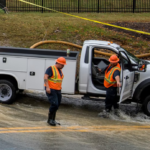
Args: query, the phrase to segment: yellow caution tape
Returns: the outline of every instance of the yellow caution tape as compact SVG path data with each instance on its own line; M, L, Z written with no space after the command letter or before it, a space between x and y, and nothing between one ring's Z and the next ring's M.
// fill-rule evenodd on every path
M114 27L116 28L120 28L121 29L130 31L139 33L143 34L150 35L150 33L142 31L132 29L119 26L110 24L108 23L101 22L99 21L93 20L86 18L85 18L78 16L66 13L65 13L52 9L42 6L29 2L28 2L24 0L17 0L28 4L35 6L43 8L49 10L63 14L74 17L85 20L90 21L92 22L101 24Z

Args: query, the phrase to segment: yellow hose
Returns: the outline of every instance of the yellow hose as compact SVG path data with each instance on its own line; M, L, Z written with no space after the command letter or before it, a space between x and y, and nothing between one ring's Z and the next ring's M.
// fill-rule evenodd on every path
M39 46L40 45L52 43L57 44L63 44L75 47L81 49L82 49L82 46L68 42L62 41L53 40L49 40L47 41L43 41L36 43L29 48L35 48ZM98 51L96 49L95 53L96 51L96 54L105 55L106 56L110 56L113 54ZM146 53L147 54L138 55L134 55L139 58L150 57L150 53Z
M45 44L52 43L59 44L63 44L68 45L79 48L80 49L82 49L82 46L68 42L63 41L49 40L47 41L43 41L36 43L29 48L34 48L40 45Z

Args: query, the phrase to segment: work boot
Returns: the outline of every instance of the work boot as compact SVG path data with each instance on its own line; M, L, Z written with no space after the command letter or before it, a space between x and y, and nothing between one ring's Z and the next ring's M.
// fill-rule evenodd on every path
M105 118L109 118L110 114L110 110L106 110L108 109L104 110L102 111L104 112L99 113L99 116Z
M55 121L56 115L56 110L53 114L53 120L55 124L61 125L61 124Z
M118 109L114 109L114 115L118 116L119 118L120 116L120 110Z
M48 117L47 123L52 126L56 126L56 124L53 119L53 115L54 113L49 112Z

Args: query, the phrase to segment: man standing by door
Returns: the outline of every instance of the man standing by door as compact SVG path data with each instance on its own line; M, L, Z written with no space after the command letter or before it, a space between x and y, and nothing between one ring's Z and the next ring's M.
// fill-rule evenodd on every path
M49 125L56 126L56 124L60 124L55 121L56 114L56 110L57 111L61 102L62 95L61 97L61 95L62 81L64 77L63 73L61 69L63 69L64 65L66 65L66 59L62 57L60 57L56 60L56 64L53 66L51 66L48 68L47 69L44 76L44 80L45 86L46 94L51 105L49 109L48 119L47 122Z
M116 115L118 112L119 106L117 102L117 87L120 87L121 86L120 79L120 72L121 68L119 62L118 64L119 60L119 59L116 55L112 55L109 59L110 65L106 68L105 72L104 85L106 89L106 95L105 106L105 110L103 112L103 117L108 117L109 114L112 108L113 105Z

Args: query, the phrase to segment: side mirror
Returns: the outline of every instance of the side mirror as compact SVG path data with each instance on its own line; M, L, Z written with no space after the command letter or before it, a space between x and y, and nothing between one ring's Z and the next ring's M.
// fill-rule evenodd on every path
M146 72L146 66L147 68L146 64L142 64L144 65L139 65L139 70L137 71L142 72Z
M139 69L138 65L136 64L130 64L130 70L133 71L138 71Z
M145 72L146 72L146 65L144 63L143 65L131 64L130 67L131 72L132 71Z

